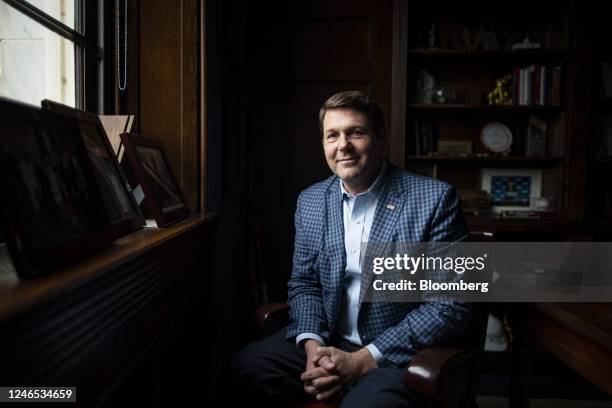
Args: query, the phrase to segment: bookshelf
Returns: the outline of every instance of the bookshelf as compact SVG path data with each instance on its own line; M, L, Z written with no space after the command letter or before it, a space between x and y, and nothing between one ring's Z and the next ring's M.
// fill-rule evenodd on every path
M579 90L586 85L584 77L585 56L578 49L584 39L580 30L575 0L531 2L519 0L509 8L486 2L463 4L440 1L395 0L394 4L392 98L389 152L393 163L416 173L439 178L462 190L484 190L486 183L483 173L492 173L495 180L488 187L496 213L501 214L501 203L515 202L533 212L533 197L545 197L550 205L545 211L547 225L580 219L583 213L586 143L583 138L587 125L584 104L587 96ZM512 183L529 173L537 174L537 189L533 177L519 185L518 194L509 187L500 194L500 183ZM512 141L500 150L482 140L499 140L500 131L505 142L509 133ZM489 94L496 89L496 80L506 80L504 97ZM538 213L532 219L516 220L517 225L542 222ZM487 211L489 218L482 225L502 225ZM507 175L497 177L495 168ZM503 219L505 227L514 220Z
M589 100L589 134L587 170L587 203L585 215L587 222L607 226L607 240L611 239L609 229L612 219L612 181L606 176L612 174L612 48L608 43L608 38L612 34L612 30L604 15L594 15L588 31L589 57L589 77L591 81Z

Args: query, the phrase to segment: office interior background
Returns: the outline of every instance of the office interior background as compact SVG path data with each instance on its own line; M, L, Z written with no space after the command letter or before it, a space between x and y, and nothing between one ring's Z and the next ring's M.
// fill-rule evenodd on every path
M286 302L291 267L294 210L299 192L330 174L322 152L317 110L326 98L341 90L363 90L381 105L386 121L385 155L395 166L452 183L459 191L470 230L498 242L609 242L612 228L612 46L608 41L612 33L604 6L573 0L456 3L445 1L389 0L254 2L242 0L0 0L0 96L39 107L44 98L99 115L134 115L130 131L162 143L168 166L192 215L165 228L145 228L117 238L116 243L60 265L31 280L5 272L0 283L0 352L8 363L0 376L0 385L76 385L81 406L115 406L126 401L157 407L222 398L225 370L233 352L258 336L252 313L263 304ZM485 350L479 363L478 406L612 407L612 308L609 303L554 303L494 304L491 308L505 342L504 350ZM527 183L532 193L523 194L520 183ZM3 231L0 241L10 241L10 231Z

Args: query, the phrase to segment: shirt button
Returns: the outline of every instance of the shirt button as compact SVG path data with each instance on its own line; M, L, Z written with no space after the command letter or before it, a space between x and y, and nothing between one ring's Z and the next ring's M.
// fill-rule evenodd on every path
M352 250L352 253L356 253L356 249L354 247Z
M356 224L360 224L362 222L358 220L357 222L356 220Z

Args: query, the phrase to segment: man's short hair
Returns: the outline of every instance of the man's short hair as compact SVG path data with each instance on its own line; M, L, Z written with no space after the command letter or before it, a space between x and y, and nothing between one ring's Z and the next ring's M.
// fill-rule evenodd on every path
M324 102L319 112L319 123L321 134L323 134L323 123L326 112L332 109L352 109L365 115L368 121L369 125L377 136L381 137L384 127L384 118L381 110L377 103L372 100L368 95L360 91L343 91L333 95Z

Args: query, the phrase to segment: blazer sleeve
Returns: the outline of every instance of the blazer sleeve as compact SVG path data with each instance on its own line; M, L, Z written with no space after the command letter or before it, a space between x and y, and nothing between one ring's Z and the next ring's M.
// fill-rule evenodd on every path
M328 325L323 308L322 289L318 272L315 266L317 254L312 241L314 241L313 233L305 228L307 221L305 214L316 214L305 205L302 192L298 200L295 216L295 235L293 259L293 269L288 285L288 301L290 308L290 316L291 322L288 328L286 338L292 338L304 333L314 333L320 336L327 343L330 337Z
M468 324L472 308L471 304L463 303L450 299L437 297L427 301L427 294L425 294L426 301L417 308L410 311L402 321L385 331L372 342L379 350L386 359L397 365L405 365L421 350L438 343L455 338L463 334ZM442 195L435 210L430 229L429 242L455 242L467 240L468 232L457 193L454 187L449 186Z

